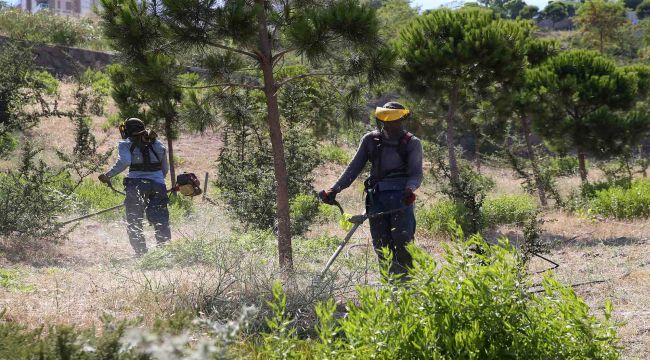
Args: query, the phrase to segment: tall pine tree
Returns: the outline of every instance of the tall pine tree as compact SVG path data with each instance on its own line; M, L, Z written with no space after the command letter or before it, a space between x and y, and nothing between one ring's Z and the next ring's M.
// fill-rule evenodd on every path
M290 271L293 266L290 226L286 160L277 92L285 85L297 79L312 76L345 75L367 75L370 83L375 81L390 68L395 55L382 47L378 35L378 23L373 9L354 0L339 0L328 2L313 1L225 0L163 0L153 3L143 11L138 11L136 0L102 0L104 12L102 16L106 24L114 29L112 37L121 45L123 53L133 49L135 54L144 46L153 54L168 51L179 53L198 52L203 58L202 66L208 70L212 86L237 87L262 90L266 101L267 121L272 149L275 178L279 259L282 267ZM291 57L305 60L312 65L313 71L279 80L275 74ZM129 31L133 36L119 35Z

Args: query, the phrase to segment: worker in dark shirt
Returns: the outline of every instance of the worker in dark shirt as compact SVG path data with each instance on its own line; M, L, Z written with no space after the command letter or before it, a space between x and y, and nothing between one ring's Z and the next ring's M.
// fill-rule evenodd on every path
M120 128L122 139L118 145L118 159L109 171L99 176L100 181L110 184L112 178L128 168L128 172L124 180L126 195L125 202L127 229L130 242L137 256L141 256L148 252L143 231L143 224L145 212L148 221L154 226L156 241L160 245L169 241L171 237L169 222L168 199L165 181L165 177L169 169L165 146L156 137L155 133L145 128L144 122L136 118L130 118L124 122Z
M414 239L416 224L414 210L415 192L421 184L423 175L422 166L423 153L420 140L404 129L405 121L410 115L410 111L397 102L390 102L381 107L376 108L375 115L379 130L370 132L364 135L355 156L338 180L332 187L319 193L320 200L329 204L334 204L337 193L350 186L359 175L367 162L371 163L370 177L364 182L366 194L366 214L374 214L401 208L404 210L368 219L374 248L379 258L383 262L382 248L388 248L392 254L390 274L404 274L412 265L412 257L405 247Z

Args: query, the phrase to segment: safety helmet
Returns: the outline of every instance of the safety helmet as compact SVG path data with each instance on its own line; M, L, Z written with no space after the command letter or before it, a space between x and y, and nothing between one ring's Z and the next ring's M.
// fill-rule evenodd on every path
M388 102L381 107L377 107L375 111L375 116L378 121L389 122L406 119L410 116L410 110L406 109L403 105L397 102Z
M121 136L124 139L134 136L140 135L146 132L145 125L143 121L137 118L129 118L122 123L119 128Z

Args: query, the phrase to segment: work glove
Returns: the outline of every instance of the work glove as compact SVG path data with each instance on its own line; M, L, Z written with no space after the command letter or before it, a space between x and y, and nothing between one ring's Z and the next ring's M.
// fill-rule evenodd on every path
M412 189L408 188L406 188L404 192L404 195L402 199L402 203L407 206L408 206L412 205L415 201L416 199L416 195L414 194Z
M101 174L98 176L98 180L103 183L108 184L112 183L111 182L110 178L105 174Z
M336 201L336 197L337 191L335 191L335 190L331 188L326 190L321 190L318 194L320 200L329 205L334 205Z

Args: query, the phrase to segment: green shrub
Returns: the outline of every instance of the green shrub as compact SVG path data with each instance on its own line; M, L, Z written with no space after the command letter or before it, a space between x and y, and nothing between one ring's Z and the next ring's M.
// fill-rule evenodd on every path
M336 236L331 235L327 234L322 234L315 238L295 238L295 247L297 252L307 254L307 255L314 254L317 252L325 250L330 251L334 249L341 243L342 239Z
M113 114L108 116L106 122L104 122L101 126L101 127L103 131L116 130L119 126L124 120L118 115L120 114Z
M318 207L318 220L320 224L327 223L337 221L340 219L340 210L335 206L330 205L322 203L320 203Z
M53 14L47 11L40 11L34 14L17 9L4 9L0 11L0 33L12 38L40 43L46 43L67 46L82 46L91 48L96 50L107 48L104 40L102 39L100 27L90 18L79 18L59 16Z
M19 168L0 174L0 236L5 236L12 239L24 239L55 240L63 238L65 234L63 227L59 222L58 216L70 209L72 202L70 194L72 190L72 182L67 174L57 174L41 160L37 158L40 151L33 148L28 141L24 143Z
M320 201L313 195L302 194L293 198L290 202L291 229L293 234L299 235L305 233L318 215L319 215L319 209Z
M121 204L124 200L124 196L113 191L106 185L92 179L86 178L79 185L75 190L75 194L77 202L77 211L82 214L85 214L105 209ZM123 210L117 209L117 210L99 215L97 218L105 221L113 221L123 218ZM122 184L121 177L113 180L113 184L117 189L122 191L124 189L118 184Z
M571 176L578 174L579 164L577 157L568 156L561 156L557 157L549 157L542 166L552 177Z
M596 190L594 198L590 201L588 206L592 209L594 213L607 217L622 219L650 218L650 180L643 179L634 181L629 188L621 186L612 186L606 189Z
M9 154L15 150L18 145L18 141L14 135L7 133L0 133L0 159L5 158Z
M511 224L521 225L535 215L538 209L537 202L531 197L527 195L502 195L497 197L488 197L483 204L482 211L483 224L484 228L493 228L500 225Z
M0 288L4 288L10 290L16 290L22 292L29 292L34 290L35 288L31 285L24 284L20 279L20 274L17 270L0 268Z
M59 81L49 73L45 71L36 71L31 75L34 82L34 86L38 87L38 88L43 90L45 94L50 95L54 95L58 94L59 90Z
M97 71L90 69L86 69L82 75L82 82L87 85L91 87L93 91L102 96L106 97L111 94L111 85L110 77L105 73L101 71Z
M86 69L78 79L80 85L75 96L80 98L83 97L85 101L81 104L85 105L85 110L95 115L100 116L104 115L104 110L107 104L108 97L111 93L112 84L109 76L105 73L101 71L97 71L90 69Z
M193 199L190 197L184 196L180 194L174 195L170 193L169 196L169 205L170 221L172 225L181 223L188 217L194 213L194 206Z
M220 154L218 168L218 177L215 183L219 190L220 196L224 201L229 212L233 214L245 225L255 229L268 229L276 227L276 204L275 179L272 156L269 143L260 143L256 140L245 140L246 146L234 142L226 145ZM288 178L288 190L291 203L297 197L314 192L312 184L312 172L319 165L319 160L315 142L306 130L288 129L285 138L285 148ZM293 227L292 231L296 234L306 231L311 220L315 220L315 200L308 199L303 197L298 203L294 203L294 210L310 210L302 214L301 223Z
M536 201L528 195L502 195L497 197L489 197L485 199L480 210L481 226L482 230L493 228L500 225L509 224L523 225L527 221L534 217L538 209ZM459 225L465 232L471 229L471 213L461 204L448 199L444 199L436 202L429 206L418 209L416 213L418 226L434 233L449 233L450 225L454 228L455 224Z
M450 225L455 224L460 225L462 229L468 229L470 226L468 218L468 212L463 205L448 199L444 199L436 202L429 206L420 208L416 211L417 221L418 226L431 232L445 234L450 232Z
M540 296L528 292L531 281L523 278L515 251L511 246L489 246L478 236L465 244L447 248L444 263L438 264L427 254L414 248L414 267L407 287L386 283L380 287L359 287L357 301L347 303L347 315L342 318L335 317L336 303L330 301L320 305L317 310L319 322L315 339L300 339L291 325L291 319L285 310L286 298L278 285L274 290L274 316L266 321L271 331L265 334L257 349L258 358L399 359L470 359L618 359L616 327L611 322L612 307L610 301L605 304L605 318L601 320L590 314L589 306L569 287L564 286L549 275L542 280L543 292ZM473 245L485 248L485 254L478 256L467 255L468 246Z
M333 162L340 165L347 165L352 161L352 156L346 150L339 146L332 144L326 144L320 146L318 151L320 156L323 161L329 162Z
M145 359L146 357L137 355L137 352L127 346L123 346L122 341L126 328L134 323L124 321L118 322L107 316L103 317L104 324L101 330L89 329L85 330L65 325L51 326L44 329L30 330L23 326L14 322L1 319L4 314L0 313L0 359L85 359L89 360L110 359Z

